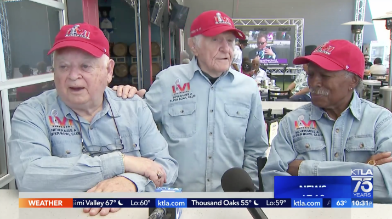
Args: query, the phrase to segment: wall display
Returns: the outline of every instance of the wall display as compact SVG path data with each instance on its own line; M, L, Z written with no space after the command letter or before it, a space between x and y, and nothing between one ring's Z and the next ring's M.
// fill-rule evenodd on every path
M283 18L281 19L233 19L234 24L238 29L242 30L247 37L248 41L248 48L243 50L243 57L247 57L251 59L258 57L260 58L260 63L269 66L294 66L292 62L294 58L302 55L303 45L303 30L304 18Z

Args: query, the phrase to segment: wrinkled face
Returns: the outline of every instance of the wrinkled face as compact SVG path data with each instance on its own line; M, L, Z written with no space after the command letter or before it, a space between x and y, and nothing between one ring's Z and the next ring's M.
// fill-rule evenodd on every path
M267 39L264 37L259 37L257 41L257 45L259 50L260 50L264 49L267 45Z
M220 74L228 70L232 63L234 47L235 45L235 37L233 33L229 32L225 32L220 34L213 37L208 37L199 35L195 38L188 41L190 47L195 56L197 56L199 67L204 71L209 74Z
M311 100L313 104L321 108L327 109L331 109L339 107L342 104L346 103L347 98L351 98L352 93L358 82L355 77L348 76L345 71L338 71L334 72L328 71L315 64L311 62L308 65L307 73L308 75L308 85L310 89L311 95Z
M84 105L88 106L90 104L102 100L103 94L107 84L111 81L113 72L114 62L104 55L99 59L80 49L74 48L65 48L63 49L56 50L54 57L54 80L58 94L67 105L72 108L74 107L79 108Z

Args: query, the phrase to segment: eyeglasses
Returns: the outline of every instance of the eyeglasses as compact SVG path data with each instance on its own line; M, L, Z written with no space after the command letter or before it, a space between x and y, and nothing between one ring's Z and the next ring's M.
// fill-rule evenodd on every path
M83 138L81 126L81 123L78 115L74 112L77 118L79 126L80 135L81 139L82 151L83 153L87 153L91 156L93 157L102 155L106 153L116 151L120 151L124 149L124 145L123 143L121 134L119 132L117 124L115 119L113 116L113 120L119 137L120 144L116 143L103 146L99 146L95 145L87 146L84 141ZM106 100L108 104L111 111L112 115L114 115L110 103Z

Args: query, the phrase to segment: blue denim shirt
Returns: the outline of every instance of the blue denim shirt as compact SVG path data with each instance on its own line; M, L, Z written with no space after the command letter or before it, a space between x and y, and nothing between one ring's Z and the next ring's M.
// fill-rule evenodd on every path
M158 74L155 81L145 96L147 102L153 114L154 120L161 125L161 132L169 144L169 153L179 162L179 176L173 187L181 188L187 192L222 192L221 178L225 171L234 167L239 167L248 172L258 189L258 171L256 161L257 157L264 156L268 145L260 95L256 82L251 78L232 69L222 75L212 84L198 67L197 60L193 59L191 63L169 67Z
M266 191L271 192L274 190L274 176L291 176L287 172L289 163L296 159L304 160L300 166L298 176L351 176L351 168L367 168L371 166L365 162L373 155L379 153L392 151L392 113L384 108L362 99L361 100L355 92L349 106L336 121L330 119L326 112L310 103L299 108L287 114L281 121L279 125L278 135L274 139L272 143L271 150L266 166L262 171L263 184ZM377 200L392 198L392 163L387 163L373 168L374 199Z
M124 166L121 152L112 152L99 156L93 157L82 153L81 139L78 119L75 114L60 98L55 89L23 102L16 110L12 119L12 133L9 140L10 158L10 166L16 178L19 190L25 192L37 191L44 192L62 191L67 192L86 191L104 180L117 176L123 176L134 182L139 192L148 191L154 191L155 187L154 183L145 177L134 173L124 173ZM148 107L142 99L138 97L124 100L116 96L115 92L106 87L105 94L107 101L104 101L103 109L95 115L91 123L80 117L83 140L88 148L90 145L103 146L111 144L120 145L119 137L113 118L116 122L124 145L123 153L131 156L151 158L163 166L167 174L167 186L172 185L178 176L178 163L169 155L167 143L158 130Z

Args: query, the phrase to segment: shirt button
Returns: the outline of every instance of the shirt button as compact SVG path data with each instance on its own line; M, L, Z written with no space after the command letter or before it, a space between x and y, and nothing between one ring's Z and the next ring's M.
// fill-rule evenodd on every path
M209 135L212 135L214 133L210 132Z
M364 148L364 144L362 142L359 146L360 148Z
M308 148L311 146L309 144L305 144L305 147Z
M236 112L238 116L240 113L239 111Z
M70 154L71 152L68 150L66 150L66 154Z
M333 155L336 157L340 156L339 155L339 153L337 152Z
M214 89L213 85L211 88L212 89Z
M88 128L91 130L93 130L93 127L91 126Z
M136 148L137 146L137 144L133 144L133 147Z
M184 113L184 110L179 111L182 113Z
M210 156L207 158L212 159L212 157Z
M210 180L211 179L207 179L208 183Z
M340 130L338 129L336 129L336 133L339 133Z
M211 109L210 111L212 114L214 110Z

